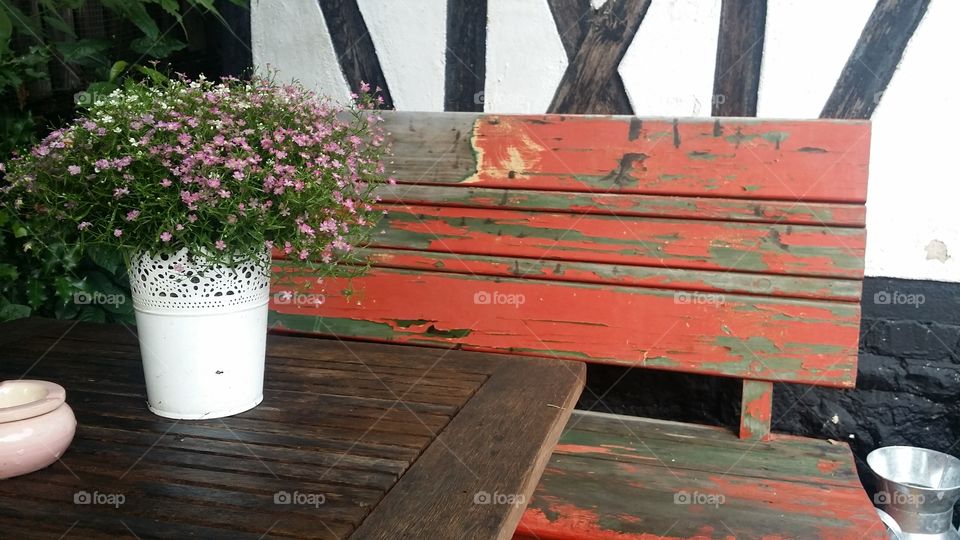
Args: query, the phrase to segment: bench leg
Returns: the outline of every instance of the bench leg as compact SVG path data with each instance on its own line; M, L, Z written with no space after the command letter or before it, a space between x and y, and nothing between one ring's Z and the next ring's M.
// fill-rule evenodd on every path
M770 431L772 412L772 405L773 383L765 381L743 380L743 387L739 435L741 439L766 440L770 439Z

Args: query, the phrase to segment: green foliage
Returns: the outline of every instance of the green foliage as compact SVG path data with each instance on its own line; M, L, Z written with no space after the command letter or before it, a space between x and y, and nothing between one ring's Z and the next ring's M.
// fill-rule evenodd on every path
M31 94L31 83L48 78L50 65L63 65L71 75L78 78L80 86L73 89L87 89L74 97L78 106L89 106L97 96L107 95L118 87L129 74L163 80L163 76L143 63L164 59L186 47L187 32L182 20L187 12L202 13L223 21L211 0L38 0L35 12L24 12L15 0L0 0L0 162L6 161L11 152L24 150L35 142L37 131L52 122L30 110L37 98ZM96 303L96 299L109 295L126 294L127 287L125 263L119 251L105 248L80 249L62 241L30 234L29 224L18 221L0 200L0 321L33 315L96 321L133 321L130 302L119 304ZM70 22L69 12L97 2L111 13L128 22L140 34L123 38L78 36ZM246 7L247 0L229 0L234 4ZM71 111L60 111L55 116L69 116Z

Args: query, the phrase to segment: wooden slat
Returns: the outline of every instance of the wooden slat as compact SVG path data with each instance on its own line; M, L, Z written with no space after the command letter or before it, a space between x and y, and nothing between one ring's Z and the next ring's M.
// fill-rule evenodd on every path
M616 216L584 215L573 217L567 214L556 213L410 205L390 207L370 237L371 246L453 253L616 264L653 265L669 268L752 272L756 273L851 278L862 278L865 237L864 229L818 227L649 218L621 218Z
M326 296L323 305L272 304L271 321L280 327L351 338L507 352L765 380L777 380L846 387L854 386L860 306L849 303L724 295L720 297L684 297L671 290L631 288L599 285L457 275L378 268L352 281L329 279L322 284L300 277L297 290Z
M374 267L405 269L498 277L519 277L531 279L646 287L687 291L738 293L795 298L820 299L859 302L863 283L855 280L769 275L677 269L657 266L637 266L571 262L552 259L534 259L456 254L379 248L361 250ZM276 273L281 274L288 263L276 260Z
M804 540L810 538L851 538L884 539L885 531L858 480L849 447L810 439L775 437L761 446L716 428L578 411L572 416L515 537L564 540L579 538L643 539L652 538L778 538Z
M398 539L449 538L482 540L511 538L548 460L550 454L579 397L586 374L583 363L565 364L566 369L552 370L548 375L531 362L510 362L510 367L496 372L491 379L451 422L448 429L439 435L437 443L430 446L380 504L389 511L373 513L356 532L357 538L393 540ZM518 429L538 444L521 444L508 448L498 442ZM511 391L517 381L533 381L537 384L526 386L523 401ZM506 515L489 511L490 506L506 506L509 510ZM458 464L444 468L451 454L457 457ZM471 433L468 437L450 437L449 432ZM498 478L482 472L492 469L498 470Z
M386 203L416 205L457 206L531 211L564 212L580 215L586 214L672 218L823 226L860 227L865 226L865 209L863 205L828 203L771 201L715 198L638 195L611 193L547 192L518 189L498 189L432 185L383 185L375 192Z
M742 393L739 436L743 439L758 440L764 441L770 439L771 431L773 384L767 381L743 380Z
M542 115L537 116L397 112L383 115L394 142L396 177L403 182L502 188L719 197L771 200L864 203L870 138L868 123L856 121L783 121L740 119L642 119L622 117Z

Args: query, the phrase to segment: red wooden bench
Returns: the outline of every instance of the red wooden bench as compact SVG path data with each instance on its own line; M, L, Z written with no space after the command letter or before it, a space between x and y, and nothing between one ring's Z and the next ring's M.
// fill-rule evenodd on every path
M285 301L272 305L273 325L291 331L363 340L518 354L739 378L744 382L739 430L580 411L574 412L519 526L517 536L543 539L737 538L885 538L884 529L858 479L847 444L770 433L773 381L848 388L855 384L865 237L864 223L869 141L869 123L825 120L805 121L644 119L625 117L388 113L398 185L382 189L384 216L365 250L373 267L360 279L297 280L298 292L325 295L322 305Z

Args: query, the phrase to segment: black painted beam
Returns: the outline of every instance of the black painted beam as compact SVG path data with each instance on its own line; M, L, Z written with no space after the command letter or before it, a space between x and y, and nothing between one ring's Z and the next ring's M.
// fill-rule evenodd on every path
M374 88L379 87L384 100L383 107L393 108L392 98L373 43L356 0L318 0L326 22L341 69L348 84L354 92L359 93L361 82L365 82Z
M927 10L930 0L879 0L864 28L858 41L821 113L821 118L869 119L888 85L901 59L906 46Z
M721 11L713 90L712 109L712 116L756 116L762 55L764 42L767 0L723 0Z
M486 66L487 0L447 0L445 86L444 109L448 111L483 111Z
M573 60L589 28L590 18L592 11L590 0L547 0L559 36L564 47L568 61Z
M598 11L589 15L589 23L576 51L567 68L548 109L552 113L611 114L633 114L633 110L617 69L632 41L650 5L650 0L608 0ZM567 13L578 5L553 1L551 7L556 22L560 23L556 13L564 12L561 33L570 30Z

